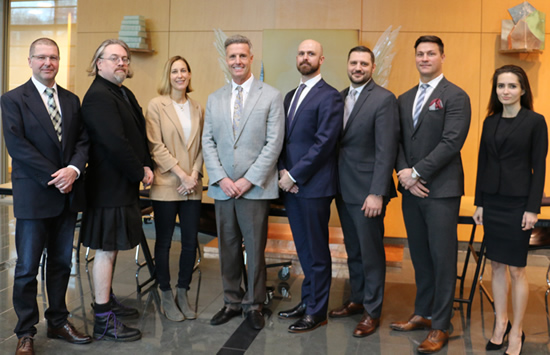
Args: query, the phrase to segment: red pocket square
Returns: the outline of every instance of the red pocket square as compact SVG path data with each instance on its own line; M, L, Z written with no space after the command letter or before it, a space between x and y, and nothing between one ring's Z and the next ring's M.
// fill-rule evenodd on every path
M441 99L437 98L437 99L432 100L429 105L429 111L436 111L442 109L443 109L443 105Z

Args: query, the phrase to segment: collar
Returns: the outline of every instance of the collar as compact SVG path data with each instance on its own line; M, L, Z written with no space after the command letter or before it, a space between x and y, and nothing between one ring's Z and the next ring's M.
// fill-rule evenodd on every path
M420 79L419 82L419 87L423 84L428 84L430 88L434 88L437 87L437 86L443 78L444 77L443 73L437 77L433 79L427 83L423 83Z
M251 87L254 80L254 75L252 74L249 79L248 79L241 85L236 84L233 80L231 81L232 87L232 92L234 92L237 87L237 86L241 86L243 88L243 92L249 92Z
M362 90L372 81L372 78L370 78L366 83L359 87L355 88L350 84L350 86L348 92L348 93L352 90L356 90L358 94L357 97L361 94Z
M38 91L40 95L42 95L46 89L47 88L49 88L37 80L34 76L31 76L31 79L33 83ZM58 94L58 90L57 85L54 81L54 85L52 87L55 91L56 96Z
M304 84L309 88L311 88L317 84L322 78L321 74L318 74L318 75L310 79L305 82L300 81L300 84Z

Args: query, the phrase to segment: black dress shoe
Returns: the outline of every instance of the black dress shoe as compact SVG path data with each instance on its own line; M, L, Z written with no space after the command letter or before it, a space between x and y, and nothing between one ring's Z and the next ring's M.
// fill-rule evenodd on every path
M486 346L486 349L487 351L498 350L502 348L504 344L504 341L506 337L510 331L512 326L510 322L508 320L507 327L503 336L502 340L500 344L497 344L493 343L489 340Z
M213 316L210 322L211 325L220 325L226 323L231 319L242 314L242 310L241 309L235 310L231 309L226 306L225 306Z
M301 303L291 309L279 312L278 315L279 318L287 319L296 318L300 318L305 315L305 313L307 306L305 303Z
M246 313L246 319L248 323L253 329L260 330L265 326L265 321L263 315L260 311L254 310L252 310Z
M296 322L289 327L288 330L291 333L302 333L311 331L319 327L327 324L327 320L326 316L320 316L308 315L306 314Z
M97 340L107 340L123 342L135 341L141 338L141 333L139 329L129 327L120 322L112 311L108 312L102 313L96 313L95 316L93 335Z
M47 332L47 337L49 338L62 339L70 343L77 344L89 344L92 340L91 336L78 332L70 322L67 322L65 325L59 328L54 328L48 327Z

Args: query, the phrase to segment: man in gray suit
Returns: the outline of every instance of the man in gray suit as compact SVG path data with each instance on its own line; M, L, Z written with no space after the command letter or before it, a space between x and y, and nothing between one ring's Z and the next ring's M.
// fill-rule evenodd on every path
M393 330L406 331L421 329L432 329L417 350L422 353L436 353L448 342L457 271L457 228L460 200L464 192L464 176L460 152L468 133L471 115L469 96L461 89L447 80L442 73L442 66L445 58L443 42L437 36L422 36L415 42L416 64L421 83L399 97L398 101L401 126L401 138L396 167L400 184L400 191L403 195L403 211L412 262L415 269L415 277L417 289L414 313L407 322L395 322L390 325Z
M255 329L263 329L265 322L261 312L266 293L264 250L267 238L267 222L270 200L278 198L278 177L276 163L282 147L284 131L284 113L282 97L279 91L255 79L251 72L253 56L251 52L252 46L249 39L238 34L225 40L226 60L233 81L209 96L206 108L203 135L203 155L209 179L208 195L214 199L219 241L220 262L224 292L224 306L211 320L212 325L222 324L245 311L248 323ZM241 288L243 259L242 248L243 239L247 253L248 279L246 292Z
M330 312L328 317L337 318L363 313L363 317L354 330L353 337L364 337L373 333L379 325L384 294L385 274L385 252L383 243L385 210L390 198L397 196L392 176L395 163L399 138L399 119L396 98L391 92L377 85L371 77L376 67L374 55L368 47L359 46L351 49L348 55L348 76L351 82L351 86L340 93L345 101L344 125L339 144L339 186L336 202L343 232L348 259L349 277L351 289L350 299L342 306Z

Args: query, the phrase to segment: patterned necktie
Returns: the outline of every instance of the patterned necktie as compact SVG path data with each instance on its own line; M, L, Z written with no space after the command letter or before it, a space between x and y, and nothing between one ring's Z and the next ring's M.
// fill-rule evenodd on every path
M243 90L242 86L238 86L236 87L237 93L236 97L235 99L233 117L233 132L235 138L239 129L241 117L243 109Z
M344 112L344 116L343 127L345 128L349 119L351 113L353 109L356 99L357 90L355 89L351 89L353 90L350 90L346 98Z
M413 115L413 127L416 127L422 108L424 104L424 100L427 89L430 86L427 84L421 84L420 89L421 87L421 90L417 100Z
M288 121L291 122L293 120L297 106L300 96L304 89L305 89L306 85L302 83L299 87L297 91L289 111L288 114Z
M54 97L54 88L46 88L45 91L48 97L48 102L47 100L48 107L48 111L59 141L61 142L62 138L62 125L61 116L57 107Z

